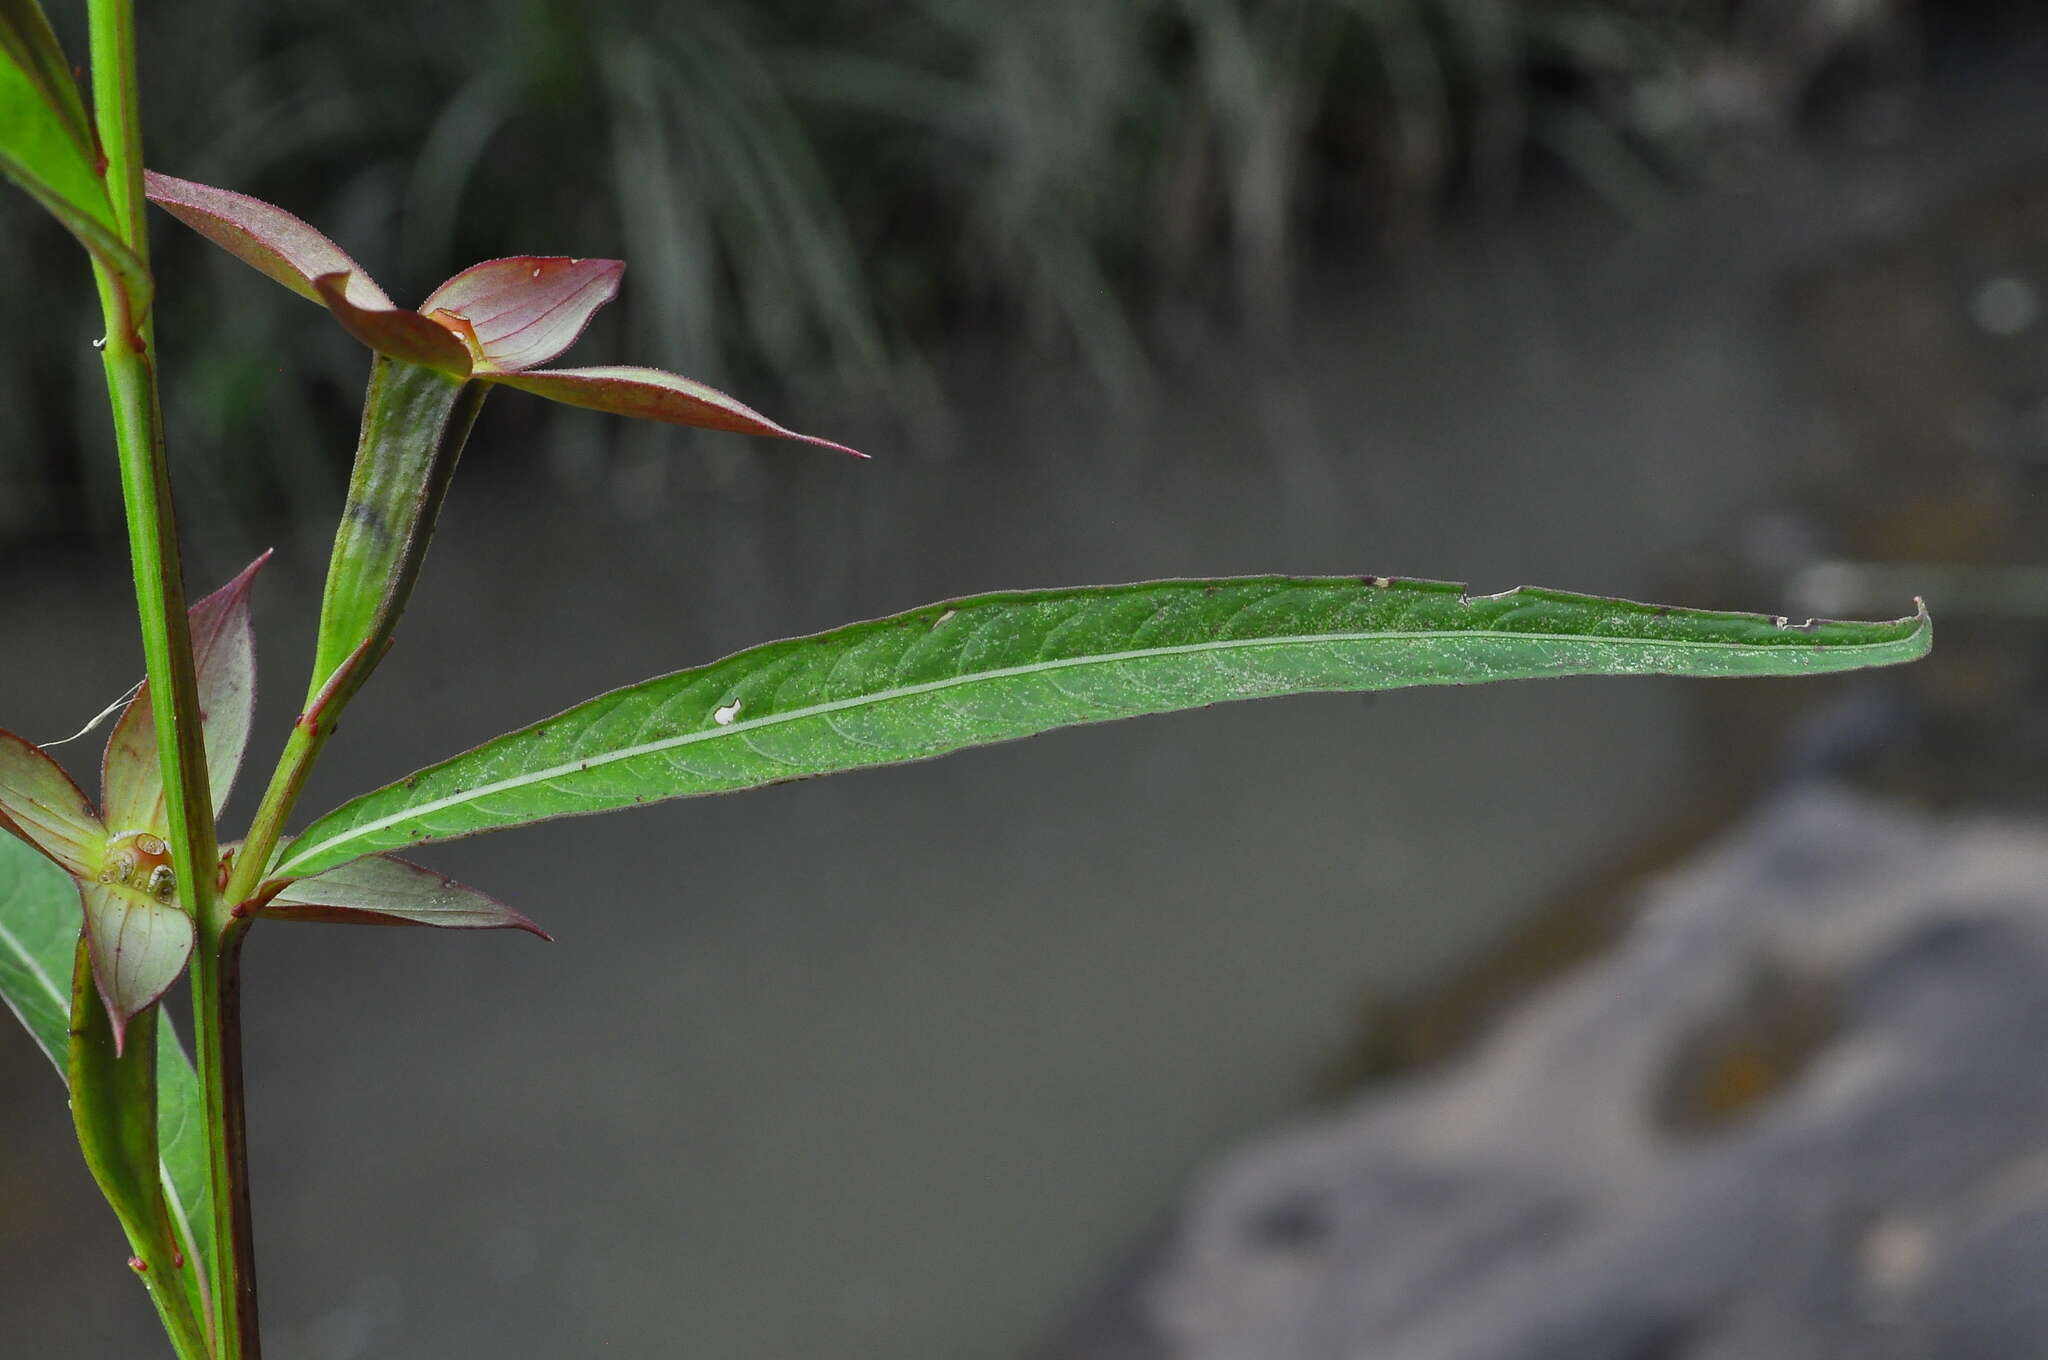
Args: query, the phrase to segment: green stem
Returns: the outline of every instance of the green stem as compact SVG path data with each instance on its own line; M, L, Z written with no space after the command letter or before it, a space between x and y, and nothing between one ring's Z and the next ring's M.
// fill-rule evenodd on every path
M218 937L209 933L193 956L192 975L194 1030L209 1167L215 1246L210 1279L218 1313L218 1360L258 1360L260 1349L252 1225L248 1186L240 1034L240 953L247 923L231 923Z
M239 919L239 908L256 894L263 881L270 860L313 765L332 732L345 699L359 684L371 646L366 643L339 665L296 722L232 867L221 899Z
M213 897L193 966L196 1047L200 1053L218 1242L233 1242L233 1277L217 1282L223 1309L222 1336L239 1336L243 1360L257 1360L256 1295L247 1188L239 1040L239 955L249 922L238 910L260 890L270 860L313 765L334 730L340 712L381 657L420 567L446 487L487 388L378 359L347 513L343 517L323 615L323 643L332 631L338 600L351 602L349 587L364 592L363 613L347 652L316 660L315 684L280 758L219 896ZM375 518L386 552L356 550L352 533ZM394 407L413 419L393 419Z
M92 59L92 86L97 131L106 160L105 181L122 239L145 266L148 260L142 175L143 170L133 0L89 0L89 37Z
M307 702L311 707L349 659L368 643L371 653L354 667L354 681L327 698L337 714L381 657L415 586L445 497L467 439L491 386L380 355L373 362L346 505L337 531L323 598L319 635Z
M450 480L489 387L379 356L374 362L348 500L338 529L323 602L320 636L306 707L297 720L226 882L222 900L233 917L258 894L285 826L313 766L345 707L386 651L421 568Z
M362 436L323 605L321 647L305 709L296 722L219 896L212 898L193 966L195 1028L214 1170L216 1241L233 1242L234 1278L219 1283L227 1318L239 1318L244 1360L256 1358L254 1265L251 1251L239 1047L238 954L248 922L239 909L257 896L290 814L343 709L386 650L422 563L449 480L488 388L380 357L373 367ZM210 1076L206 1056L217 1058Z
M216 1246L210 1266L218 1315L217 1360L258 1360L241 1102L238 1011L234 999L239 940L215 890L216 848L196 682L154 366L152 326L119 277L95 262L106 330L103 348L118 454L145 663L159 744L173 862L182 901L195 918L196 942L192 968L196 1056L211 1163ZM147 269L133 0L88 0L95 111L110 196L124 242Z

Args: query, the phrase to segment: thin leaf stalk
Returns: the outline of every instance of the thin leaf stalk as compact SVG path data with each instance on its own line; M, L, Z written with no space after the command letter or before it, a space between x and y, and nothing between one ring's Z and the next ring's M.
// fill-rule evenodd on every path
M174 509L169 479L146 299L135 298L129 282L96 258L94 265L106 328L101 354L107 376L146 670L158 737L172 858L182 904L194 918L196 939L192 970L196 1055L211 1175L216 1230L211 1283L218 1310L215 1360L256 1360L257 1343L240 1082L240 1043L236 974L240 942L215 893L216 844ZM88 0L95 115L109 193L125 243L148 276L133 0Z

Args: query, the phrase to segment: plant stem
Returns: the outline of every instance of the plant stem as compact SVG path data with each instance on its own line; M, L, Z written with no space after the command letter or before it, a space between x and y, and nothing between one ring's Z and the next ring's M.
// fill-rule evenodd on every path
M180 897L196 919L191 977L195 1018L195 1054L210 1161L215 1250L208 1264L219 1320L217 1360L257 1360L253 1251L249 1228L240 1071L239 1012L222 993L233 986L240 929L230 932L215 884L216 848L184 594L148 338L140 329L126 326L128 311L113 277L101 270L100 279L109 330L103 353L112 404L149 691L158 733L173 861Z
M257 895L304 783L345 707L383 656L420 572L449 483L490 385L453 378L428 368L379 356L373 363L347 505L337 531L323 602L320 635L308 696L229 875L222 897L232 916Z
M217 937L208 930L191 963L194 1027L209 1165L214 1231L212 1286L219 1318L217 1336L219 1360L257 1360L260 1356L255 1264L247 1166L240 1035L240 954L247 923L230 923Z
M211 1287L218 1311L217 1360L257 1360L256 1316L242 1117L237 970L240 940L215 891L217 852L185 598L153 358L153 327L118 277L95 262L106 330L102 353L109 386L143 647L166 795L168 829L180 900L194 917L196 942L192 966L196 1057L210 1157L215 1236ZM124 242L147 267L133 0L88 0L94 104L108 190Z
M136 52L132 0L88 0L93 97L96 126L105 160L104 179L122 239L145 267L148 260Z
M373 362L345 509L337 530L323 598L319 634L307 700L309 710L324 691L337 715L373 669L394 632L423 565L440 510L467 439L491 385L459 379L430 368L379 355ZM347 662L354 668L354 681L337 691L330 687ZM367 642L371 654L351 660Z
M366 670L373 644L365 643L339 665L324 685L312 697L294 726L232 867L221 899L229 912L239 918L238 908L252 897L260 887L284 827L314 763L334 729L342 704L360 683L362 671Z

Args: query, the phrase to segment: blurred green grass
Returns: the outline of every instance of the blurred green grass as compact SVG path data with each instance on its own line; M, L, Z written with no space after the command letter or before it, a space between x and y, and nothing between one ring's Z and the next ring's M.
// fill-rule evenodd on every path
M963 334L1068 351L1113 395L1144 390L1160 324L1282 332L1304 258L1423 241L1444 215L1511 204L1531 178L1571 178L1628 212L1643 212L1729 133L1783 122L1832 68L1897 51L1899 5L1839 6L1815 0L1045 0L705 0L701 3L519 0L486 8L307 1L291 6L145 7L144 80L152 163L286 204L337 238L399 298L416 298L465 263L511 253L617 254L631 262L623 294L577 355L671 367L765 400L779 387L808 403L852 400L915 416L934 407L940 354ZM190 509L204 516L289 514L323 505L347 450L364 358L302 305L176 232L158 233L169 414ZM89 292L69 245L16 197L0 209L13 250L0 285L0 545L106 528L116 522L111 467L80 453L103 444ZM75 60L84 52L72 4L52 6Z

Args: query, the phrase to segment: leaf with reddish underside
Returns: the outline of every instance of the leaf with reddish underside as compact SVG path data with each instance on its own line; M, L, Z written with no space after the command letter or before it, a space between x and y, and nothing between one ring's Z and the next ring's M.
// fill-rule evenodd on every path
M15 834L76 877L96 874L107 833L90 800L62 768L40 748L13 734L0 730L0 827Z
M114 1026L118 1046L124 1043L128 1020L161 998L182 972L195 941L192 921L177 904L164 902L124 884L85 879L79 882L95 981Z
M328 237L286 210L249 196L148 171L144 172L145 192L150 200L240 260L308 300L326 305L314 283L324 275L347 275L346 297L355 308L390 310L394 304L359 265Z
M350 294L351 274L328 274L313 281L320 298L350 335L379 354L466 378L473 368L470 350L454 332L417 312L391 307L361 307L354 304Z
M255 576L271 555L267 551L231 581L189 608L188 618L196 671L210 788L216 817L225 805L246 747L255 701L255 653L249 599ZM102 766L102 801L105 824L116 832L165 829L167 822L150 687L143 684L110 734Z
M368 274L330 239L288 211L253 197L152 172L145 172L145 189L149 199L231 254L301 296L326 306L352 336L379 353L467 376L471 363L468 348L451 332L415 312L398 308Z
M424 314L447 313L466 321L480 351L479 373L520 371L553 359L574 344L595 312L615 296L625 263L616 260L521 256L485 262L460 272L438 288L418 309Z
M286 885L250 914L267 918L347 924L410 925L463 929L523 929L544 939L551 938L532 921L492 897L428 869L392 856L371 856Z
M702 428L791 439L863 457L857 450L828 440L791 431L716 389L679 375L648 368L619 366L525 372L493 377L493 381L567 404L611 413Z

